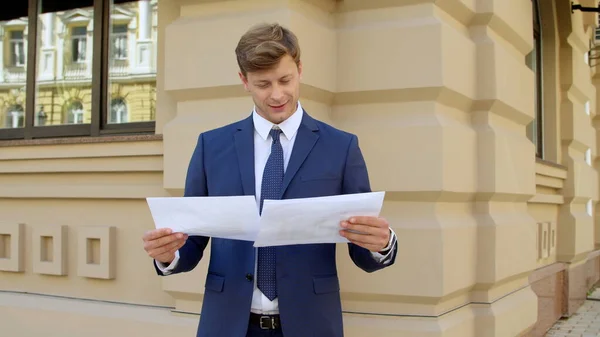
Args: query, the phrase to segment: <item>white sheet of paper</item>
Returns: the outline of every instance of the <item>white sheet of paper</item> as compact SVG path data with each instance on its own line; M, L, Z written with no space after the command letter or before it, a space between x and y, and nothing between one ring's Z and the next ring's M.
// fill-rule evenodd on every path
M354 216L379 216L383 203L385 192L370 192L335 196L295 199L273 200L265 200L260 223L260 230L255 241L254 247L315 243L344 243L349 241L338 233L341 229L340 222Z
M260 218L254 196L231 196L227 197L159 197L146 199L157 229L162 228L170 228L175 232L181 232L191 235L198 235L221 238L254 241L260 227Z

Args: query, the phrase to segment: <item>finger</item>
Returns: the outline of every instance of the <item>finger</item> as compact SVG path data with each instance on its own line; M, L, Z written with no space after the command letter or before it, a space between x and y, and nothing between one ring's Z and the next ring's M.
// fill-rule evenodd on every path
M144 246L147 251L162 247L163 246L171 244L173 241L180 240L185 238L185 234L181 233L176 233L170 235L161 237L157 239L151 241L147 241Z
M174 253L180 249L185 245L186 241L187 240L181 240L181 243L174 248L169 252Z
M377 245L367 244L362 242L354 241L350 240L350 242L356 245L366 249L372 252L378 252L381 250L380 247L376 246Z
M148 241L155 240L161 237L172 234L172 230L169 228L159 228L161 229L157 229L150 231L146 232L143 237L143 241Z
M173 242L177 240L181 240L186 241L188 237L188 235L183 233L175 233L168 236L163 237L146 243L147 250L155 249L169 245Z
M389 225L385 219L384 218L368 216L354 216L356 217L351 217L348 221L349 223L354 224L361 224L376 227L386 227Z
M170 244L165 246L159 247L152 252L156 252L156 255L167 254L175 253L179 249L184 246L187 240L181 239L182 240L177 240Z
M370 245L381 248L385 247L388 243L384 237L369 235L359 234L348 232L343 230L339 233L349 240L353 242L359 243L363 245Z
M359 242L365 244L373 244L376 242L376 238L374 236L365 234L354 233L343 230L339 232L342 236L349 240Z
M175 253L185 245L186 241L187 240L180 240L178 245L167 252L162 254L155 257L156 260L161 261L171 261L174 259Z
M345 221L340 225L345 229L351 231L355 231L361 233L365 235L384 236L388 233L386 231L387 229L388 228L384 228L366 225L360 223L354 224Z
M174 251L178 249L185 244L185 240L183 239L178 239L166 245L153 249L149 251L149 255L154 258L158 257L173 250Z

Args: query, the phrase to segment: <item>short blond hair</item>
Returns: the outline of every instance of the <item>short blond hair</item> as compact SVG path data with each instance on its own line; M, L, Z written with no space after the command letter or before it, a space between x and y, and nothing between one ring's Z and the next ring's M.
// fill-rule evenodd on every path
M253 72L261 70L267 70L275 67L278 63L285 55L290 55L299 66L300 61L300 48L296 35L288 29L276 23L270 24L263 23L255 26L250 29L241 37L235 50L237 60L240 70L245 77L248 72Z

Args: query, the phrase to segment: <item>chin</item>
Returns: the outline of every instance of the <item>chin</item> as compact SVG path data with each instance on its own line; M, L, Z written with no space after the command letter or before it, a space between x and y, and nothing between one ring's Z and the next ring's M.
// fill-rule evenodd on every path
M290 115L291 114L277 112L279 113L270 112L266 118L266 119L275 124L279 124L286 120Z
M279 109L276 109L269 107L269 113L270 115L279 117L282 116L289 116L294 112L290 111L286 106L283 110Z

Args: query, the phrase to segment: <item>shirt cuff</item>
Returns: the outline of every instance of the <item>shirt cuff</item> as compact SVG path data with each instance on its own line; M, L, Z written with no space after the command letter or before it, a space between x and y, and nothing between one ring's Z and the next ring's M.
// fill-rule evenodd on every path
M392 247L394 247L396 243L397 238L395 233L393 229L389 228L390 232L390 238L388 242L388 244L382 251L378 252L371 252L372 256L379 262L382 263L386 263L390 261L389 257L391 256L393 251Z
M155 263L157 267L164 275L168 275L172 273L172 270L176 268L177 265L180 258L179 251L176 251L174 260L168 265L159 261L155 260Z

